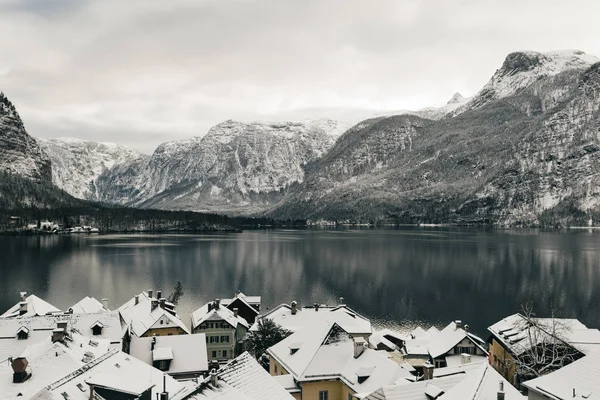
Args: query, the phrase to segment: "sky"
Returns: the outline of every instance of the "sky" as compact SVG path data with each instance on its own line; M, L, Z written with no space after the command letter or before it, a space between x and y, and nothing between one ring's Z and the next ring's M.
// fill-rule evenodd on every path
M359 119L379 112L441 106L456 92L470 97L484 85L510 52L521 50L548 51L575 48L600 57L600 26L597 22L600 4L595 0L163 0L0 0L0 88L15 105L31 135L42 138L67 136L96 141L115 142L149 154L162 142L204 135L211 126L228 119L251 121L256 120Z

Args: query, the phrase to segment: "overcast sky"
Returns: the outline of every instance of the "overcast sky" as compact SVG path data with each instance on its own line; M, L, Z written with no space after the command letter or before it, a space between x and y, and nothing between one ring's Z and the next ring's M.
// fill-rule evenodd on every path
M252 120L307 119L314 117L349 118L383 110L415 109L444 104L456 91L470 97L487 81L510 51L578 49L600 57L600 1L560 0L420 0L189 0L99 0L0 0L0 89L14 102L32 136L47 138L65 136L120 143L150 154L161 142L204 135L210 127L226 119Z

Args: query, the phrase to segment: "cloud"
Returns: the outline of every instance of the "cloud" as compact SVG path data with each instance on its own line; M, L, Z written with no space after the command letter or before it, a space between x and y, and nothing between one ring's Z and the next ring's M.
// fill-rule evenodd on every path
M71 136L100 141L115 141L150 153L159 143L204 134L209 127L225 119L308 118L315 116L361 115L361 110L395 110L443 104L456 90L470 96L486 82L509 52L524 49L546 51L573 47L600 56L599 27L594 19L600 8L596 1L512 0L436 0L382 0L367 2L356 0L280 0L276 1L242 0L102 1L80 0L76 1L6 0L0 6L0 87L17 106L31 134L38 137Z

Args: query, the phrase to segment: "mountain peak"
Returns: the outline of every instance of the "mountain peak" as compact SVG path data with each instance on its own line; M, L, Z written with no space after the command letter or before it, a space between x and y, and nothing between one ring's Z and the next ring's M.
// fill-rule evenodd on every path
M456 104L461 104L465 101L465 97L460 94L462 93L456 92L447 103L447 105Z

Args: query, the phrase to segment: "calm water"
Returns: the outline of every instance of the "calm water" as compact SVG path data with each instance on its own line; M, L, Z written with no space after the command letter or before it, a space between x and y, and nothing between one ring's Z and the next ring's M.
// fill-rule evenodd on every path
M549 313L553 306L560 315L576 317L592 327L600 327L600 232L579 231L487 230L448 228L408 228L398 230L350 230L252 231L236 234L210 235L143 235L0 237L0 310L4 311L18 301L19 291L34 293L60 308L66 308L87 295L109 298L109 306L114 309L140 291L152 288L168 295L178 280L182 282L185 293L177 310L189 325L189 312L215 297L230 297L238 288L248 294L262 294L264 308L297 299L300 304L324 303L335 304L342 295L348 305L381 323L393 325L416 321L443 325L453 319L461 319L479 333L484 334L486 327L502 317L517 311L523 302L534 301L538 315Z

